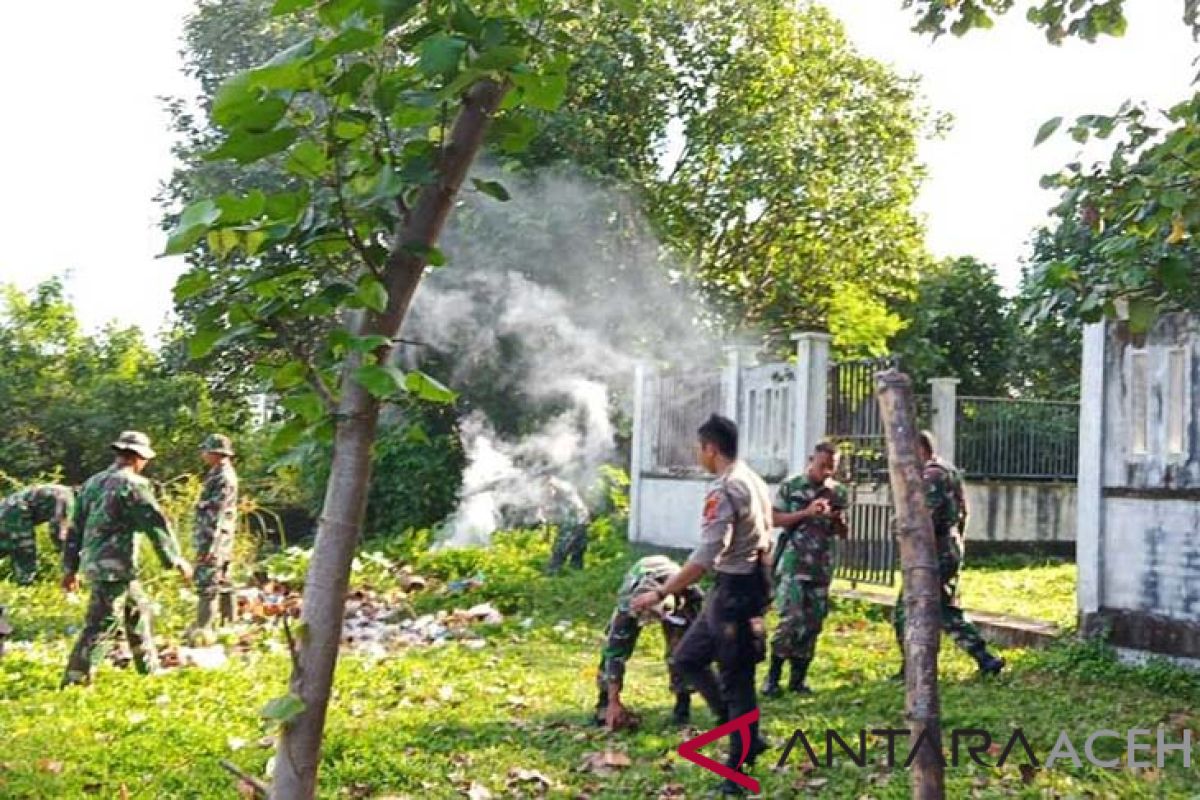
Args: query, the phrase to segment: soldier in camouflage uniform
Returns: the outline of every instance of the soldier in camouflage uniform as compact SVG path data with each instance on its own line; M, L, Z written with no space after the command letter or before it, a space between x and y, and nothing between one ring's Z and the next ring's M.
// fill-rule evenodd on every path
M238 478L232 462L234 453L230 439L225 435L214 434L207 437L201 447L202 458L209 467L196 508L194 531L195 561L195 583L199 597L197 617L188 637L197 641L210 638L213 621L220 600L220 617L222 625L231 622L233 617L233 599L228 572L232 559L237 520Z
M804 694L812 693L806 683L807 673L815 654L816 644L829 610L829 587L833 577L832 541L835 536L844 537L848 534L844 515L849 503L847 488L833 480L838 465L839 453L831 443L819 443L811 456L807 472L788 479L781 484L775 505L774 524L785 529L776 545L775 576L775 603L780 619L772 643L772 657L762 693L769 698L782 694L780 683L785 659L791 668L787 690Z
M988 651L986 642L976 627L966 619L957 599L958 581L964 554L963 542L968 514L968 509L960 472L954 465L936 455L932 433L923 430L918 438L917 456L923 464L926 505L931 514L937 548L941 588L941 628L952 636L956 644L975 659L983 674L997 674L1003 667L1005 662ZM902 656L902 664L898 677L904 674L903 662L905 621L903 587L895 607L893 621Z
M9 496L0 505L0 556L11 555L17 583L28 586L34 579L37 565L36 526L45 523L49 525L51 540L60 552L70 529L75 497L70 487L52 484L30 486Z
M577 569L582 569L588 542L588 530L590 516L586 505L572 485L558 478L552 477L547 480L547 489L549 497L549 509L546 515L546 523L556 525L557 531L547 572L557 574L568 561Z
M606 630L607 640L603 650L597 677L598 698L595 713L596 722L612 729L620 727L628 717L620 701L627 661L632 656L642 627L659 620L666 645L665 657L667 661L671 690L676 699L672 720L677 724L686 724L690 719L690 693L682 675L675 666L672 657L674 649L699 613L703 602L703 593L698 587L690 586L678 595L670 595L649 611L634 615L630 608L630 602L635 595L659 589L680 570L679 564L664 556L649 556L639 560L627 572L617 597L617 605Z
M89 683L92 665L102 657L103 645L116 626L115 607L123 600L123 627L138 671L144 674L158 670L158 659L152 635L150 609L139 583L135 535L138 531L148 536L163 566L179 570L186 581L191 581L192 567L182 556L168 520L159 507L149 481L140 474L155 454L146 435L139 431L124 432L112 446L117 455L111 467L89 478L80 491L72 530L63 553L64 589L70 592L77 590L80 564L91 588L85 623L69 659L62 685Z

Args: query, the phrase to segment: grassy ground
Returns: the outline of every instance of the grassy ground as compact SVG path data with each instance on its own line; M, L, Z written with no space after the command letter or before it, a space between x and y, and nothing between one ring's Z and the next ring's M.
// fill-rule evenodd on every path
M685 736L710 727L708 712L697 708L694 731L672 729L659 633L649 629L629 674L628 701L644 716L641 731L609 736L587 725L600 637L620 575L633 556L615 540L600 543L597 563L586 572L549 580L540 576L546 544L532 536L513 535L492 550L424 556L415 565L424 574L449 579L484 572L486 585L457 598L431 594L416 597L417 611L494 601L509 617L488 631L484 650L452 646L409 650L378 660L347 656L341 659L321 778L321 797L465 797L505 797L672 798L705 796L712 777L673 752ZM273 753L259 709L285 685L287 664L275 632L266 632L258 650L218 671L181 670L150 678L105 666L90 689L57 690L72 627L79 624L83 606L68 605L49 583L24 590L0 583L0 602L12 606L17 641L0 661L0 798L223 798L233 796L233 784L217 764L225 757L260 775ZM985 728L1000 737L1019 726L1044 758L1062 728L1078 742L1092 729L1154 728L1161 721L1173 731L1200 726L1190 715L1200 696L1196 679L1161 665L1135 670L1117 665L1101 648L1067 644L1046 652L1007 651L1012 670L998 680L979 680L967 658L948 647L940 665L944 728ZM762 707L766 735L779 747L799 728L816 741L828 727L849 738L863 728L903 727L902 691L886 677L895 669L895 650L888 624L876 609L843 602L830 618L811 677L816 696L768 701ZM1026 757L1015 755L1004 769L964 766L948 768L948 797L1180 797L1194 794L1200 774L1175 753L1165 769L1137 772L1093 768L1020 771ZM908 772L856 766L842 756L832 768L804 769L796 753L784 770L755 769L769 797L896 798L908 796ZM1024 567L969 574L966 585L1028 586L1032 598L1040 587L1062 583L1064 566ZM152 587L163 608L160 637L176 641L186 620L188 598L169 577ZM627 754L632 765L604 775L581 768L587 755L608 750ZM375 584L387 579L367 564L359 579ZM1104 741L1101 755L1116 755L1119 745ZM872 763L883 752L872 743Z
M1054 559L1011 556L968 563L960 582L961 603L966 608L1050 621L1066 628L1074 628L1076 617L1076 568L1073 562ZM858 588L875 593L896 595L897 587L890 588L859 584ZM835 588L852 588L848 581L837 580Z

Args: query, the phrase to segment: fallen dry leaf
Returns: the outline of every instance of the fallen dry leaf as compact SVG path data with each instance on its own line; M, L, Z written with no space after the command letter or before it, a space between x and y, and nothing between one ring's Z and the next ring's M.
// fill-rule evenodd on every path
M632 762L628 755L620 751L606 750L605 751L586 754L580 767L580 771L592 772L598 775L610 775L620 770L632 766Z
M656 800L677 800L686 797L685 787L680 784L668 784L661 789Z
M1039 770L1031 765L1029 764L1020 764L1019 766L1022 782L1026 784L1031 784L1035 779Z
M485 786L476 782L472 782L465 793L469 800L490 800L493 796L492 792Z
M64 769L63 762L55 760L43 759L37 762L38 770L51 774L58 775L62 773Z

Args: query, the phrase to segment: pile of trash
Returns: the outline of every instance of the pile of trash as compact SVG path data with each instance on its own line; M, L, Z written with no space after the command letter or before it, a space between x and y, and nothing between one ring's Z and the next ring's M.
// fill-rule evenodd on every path
M378 656L401 648L417 646L441 646L453 641L475 649L485 647L485 642L473 628L478 625L499 624L504 621L503 615L488 602L465 610L442 611L413 618L405 615L406 608L377 603L370 597L358 597L365 593L360 592L348 599L342 639L343 648Z

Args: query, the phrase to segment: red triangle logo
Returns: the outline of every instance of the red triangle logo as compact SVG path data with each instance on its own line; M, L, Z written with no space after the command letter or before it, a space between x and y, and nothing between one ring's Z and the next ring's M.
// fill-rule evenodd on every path
M699 753L699 749L717 740L736 732L741 733L742 751L737 767L744 763L749 754L750 740L750 726L761 718L759 709L755 708L750 712L692 739L682 743L677 752L685 759L719 776L727 779L755 793L761 791L759 782L737 769L732 769Z

